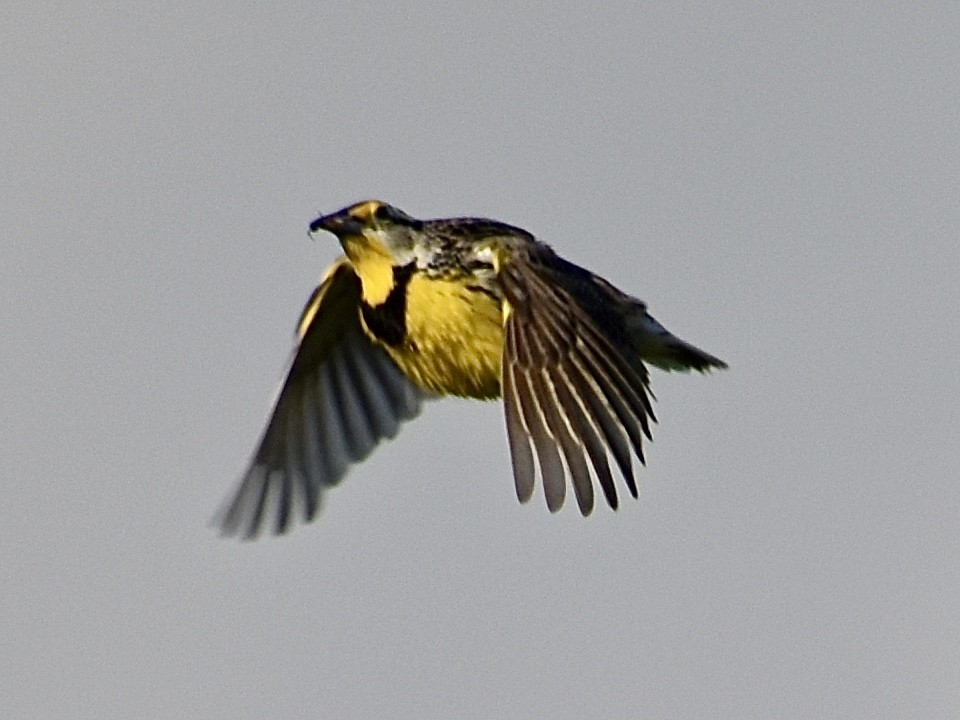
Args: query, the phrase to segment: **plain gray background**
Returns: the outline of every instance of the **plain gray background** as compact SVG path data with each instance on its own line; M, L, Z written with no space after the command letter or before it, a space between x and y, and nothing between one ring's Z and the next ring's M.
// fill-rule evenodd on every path
M960 544L958 327L960 259L960 7L953 2L840 8L834 3L483 4L228 5L219 10L118 3L109 7L10 2L1 8L0 369L3 498L0 504L0 706L2 717L793 718L960 717ZM515 501L499 404L437 402L328 495L321 519L283 539L244 544L220 539L206 524L245 466L285 363L298 313L322 270L339 252L333 237L311 244L305 230L312 217L367 197L381 197L420 217L479 213L520 225L647 302L666 326L732 364L711 377L653 375L659 418L639 500L582 520L573 503L550 517L539 492L527 507Z

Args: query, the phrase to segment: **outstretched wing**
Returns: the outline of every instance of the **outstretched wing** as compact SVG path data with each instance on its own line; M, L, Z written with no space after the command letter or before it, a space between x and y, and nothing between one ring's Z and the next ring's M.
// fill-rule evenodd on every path
M393 438L401 422L417 415L424 395L404 377L386 353L367 338L360 327L359 314L360 282L350 264L343 258L329 270L306 305L298 327L298 343L260 443L235 493L214 519L224 534L252 538L269 523L276 534L285 533L297 516L308 522L317 514L323 489L340 481L351 463L364 459L382 438Z
M604 329L553 276L557 269L521 253L504 262L497 273L507 304L501 386L518 499L525 503L532 495L535 477L534 453L538 461L548 507L553 513L563 505L568 471L581 513L587 516L593 510L594 494L589 466L593 469L609 506L618 507L617 493L606 456L612 454L634 498L638 494L631 463L631 449L643 463L642 435L651 438L650 422L656 420L650 402L647 371L641 362L629 363L611 334L612 329Z

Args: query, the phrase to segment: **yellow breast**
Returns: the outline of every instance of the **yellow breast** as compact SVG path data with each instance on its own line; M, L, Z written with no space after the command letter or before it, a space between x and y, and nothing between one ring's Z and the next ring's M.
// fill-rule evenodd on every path
M406 341L400 345L385 348L403 372L415 383L433 392L482 399L492 399L500 396L500 375L503 344L503 317L500 301L488 293L467 289L471 282L469 278L447 280L431 278L417 274L412 277L407 289L406 312Z

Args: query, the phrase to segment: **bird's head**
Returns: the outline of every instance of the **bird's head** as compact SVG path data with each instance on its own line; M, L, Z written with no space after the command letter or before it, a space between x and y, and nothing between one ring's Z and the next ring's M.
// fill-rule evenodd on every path
M376 304L385 298L392 286L394 268L404 267L416 261L418 239L423 223L411 217L397 208L377 200L367 200L349 206L331 214L319 217L310 224L311 235L323 230L335 235L362 282L364 298L369 304Z
M424 223L411 217L398 208L377 200L367 200L349 206L331 214L319 217L310 224L310 234L323 230L330 232L337 236L347 255L355 265L362 264L366 256L373 254L387 256L397 265L403 265L413 260L413 250L418 232Z

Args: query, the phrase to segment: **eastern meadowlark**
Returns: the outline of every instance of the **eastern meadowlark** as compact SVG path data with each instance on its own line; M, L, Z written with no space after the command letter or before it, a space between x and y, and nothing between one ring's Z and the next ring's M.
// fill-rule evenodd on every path
M448 395L482 399L502 397L517 497L524 503L534 491L535 457L549 510L556 511L563 505L568 475L581 513L587 516L595 505L591 468L610 507L618 507L618 496L607 458L612 456L632 496L638 496L630 455L644 462L643 436L650 440L653 414L646 362L669 372L725 368L727 364L674 336L648 314L644 303L623 293L602 278L562 258L523 229L489 219L469 218L418 220L385 203L370 200L313 220L310 232L328 231L338 238L345 253L327 271L305 307L297 328L297 345L267 425L238 489L216 519L224 533L253 537L268 524L274 533L285 533L296 518L307 522L317 514L323 491L341 480L351 463L364 459L382 438L393 438L402 422L416 416L424 399Z

